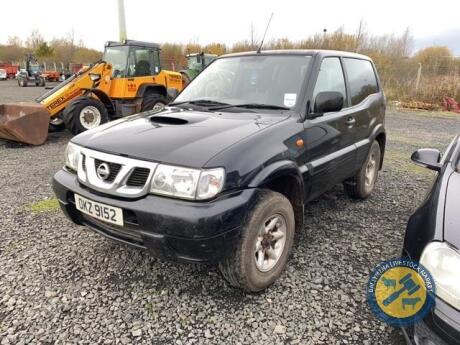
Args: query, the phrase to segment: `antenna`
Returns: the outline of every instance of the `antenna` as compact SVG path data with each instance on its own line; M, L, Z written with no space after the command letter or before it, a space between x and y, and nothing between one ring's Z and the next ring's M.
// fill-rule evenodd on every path
M260 44L257 50L258 55L261 51L262 45L263 47L264 40L268 30L270 24L273 16L273 12L272 12L268 22L263 36Z

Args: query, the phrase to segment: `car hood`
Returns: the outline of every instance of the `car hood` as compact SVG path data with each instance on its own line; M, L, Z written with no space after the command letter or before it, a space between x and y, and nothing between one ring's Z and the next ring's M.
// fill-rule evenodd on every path
M450 243L456 247L456 248L460 249L460 212L458 211L460 206L460 173L454 171L450 176L447 189L445 209L444 236L444 240Z
M173 109L168 109L156 114L142 113L114 121L85 132L73 138L72 142L94 150L123 155L146 160L193 167L203 167L207 161L231 145L288 117L288 115L271 115L248 112L226 113L204 112Z

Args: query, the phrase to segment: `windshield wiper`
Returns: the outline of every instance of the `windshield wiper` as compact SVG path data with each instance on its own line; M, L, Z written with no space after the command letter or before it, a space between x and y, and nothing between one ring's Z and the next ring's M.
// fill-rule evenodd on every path
M247 103L245 104L231 104L213 107L212 107L208 109L212 111L215 110L220 110L234 107L237 108L259 109L282 110L290 110L290 108L276 105L269 104L251 103Z
M175 106L188 103L191 104L201 106L209 106L211 105L226 106L230 104L207 99L197 99L195 100L191 100L178 102L170 103L169 106Z

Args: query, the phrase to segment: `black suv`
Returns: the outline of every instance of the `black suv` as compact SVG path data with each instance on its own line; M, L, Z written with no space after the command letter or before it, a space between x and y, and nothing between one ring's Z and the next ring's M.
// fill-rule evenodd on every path
M249 291L259 291L273 283L285 267L296 231L302 231L305 204L336 184L343 183L346 191L351 197L364 199L371 194L383 159L386 138L384 129L385 99L374 65L367 56L334 51L288 50L226 55L214 61L165 109L159 112L146 112L103 125L74 137L67 146L65 167L54 176L53 186L63 211L76 224L85 225L104 236L150 250L156 255L188 261L218 263L223 276L233 285Z

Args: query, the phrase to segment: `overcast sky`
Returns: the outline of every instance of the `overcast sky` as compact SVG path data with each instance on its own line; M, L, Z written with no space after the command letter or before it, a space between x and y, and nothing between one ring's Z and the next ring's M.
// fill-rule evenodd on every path
M180 42L185 43L193 41L203 44L214 42L223 42L230 44L250 37L250 29L252 21L257 34L261 36L271 12L275 13L266 39L287 37L292 40L299 40L309 35L320 32L325 28L330 32L343 25L346 32L355 33L361 19L365 21L368 30L374 34L394 33L399 34L409 27L416 40L416 46L435 43L442 44L443 37L447 35L458 37L451 42L460 41L460 0L385 0L381 1L361 0L297 0L213 0L181 1L125 0L125 4L128 38L156 42ZM80 0L76 1L60 0L16 0L6 2L2 7L3 16L0 22L0 42L5 44L9 36L17 35L24 40L33 29L38 29L47 40L57 37L61 37L73 30L77 39L82 39L87 46L101 50L105 41L118 39L117 0ZM460 55L460 48L451 47Z

